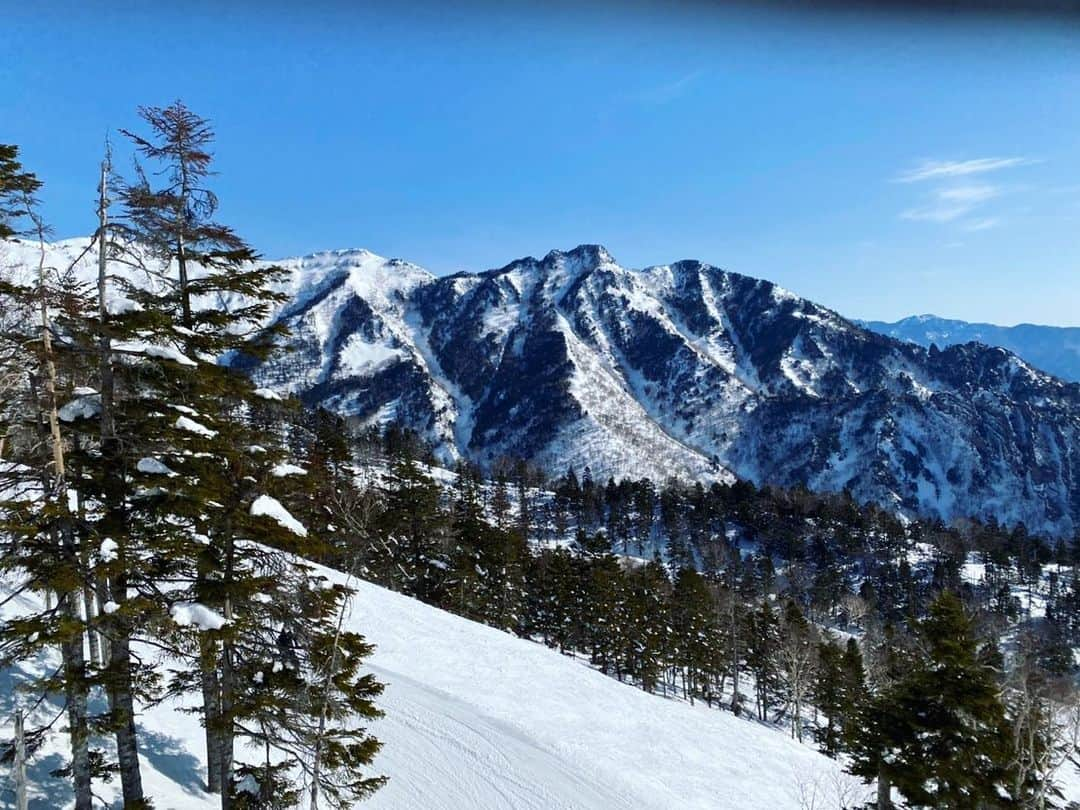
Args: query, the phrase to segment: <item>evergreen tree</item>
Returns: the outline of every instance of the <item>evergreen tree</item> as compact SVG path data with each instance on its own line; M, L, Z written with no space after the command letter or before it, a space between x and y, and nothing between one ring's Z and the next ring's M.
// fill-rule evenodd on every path
M345 594L340 588L323 589L304 558L327 554L325 515L311 514L312 532L286 509L296 465L289 461L275 396L257 389L241 371L248 358L259 358L272 349L276 332L262 327L280 296L270 290L282 270L257 263L254 251L230 229L213 219L218 201L209 186L213 132L209 124L178 102L168 107L139 110L151 134L145 137L128 133L143 156L159 165L165 185L155 189L142 169L123 194L130 235L158 262L160 287L130 291L140 307L140 342L127 348L143 374L132 400L143 409L142 429L153 426L156 446L129 468L160 483L145 488L129 507L129 522L140 528L121 545L120 567L129 588L146 589L146 605L165 603L171 620L154 624L177 654L186 655L196 670L176 674L169 692L200 691L206 732L211 789L221 791L223 809L237 804L236 741L240 736L277 752L276 767L263 766L264 792L281 783L275 774L317 762L326 766L311 776L328 797L364 795L379 784L360 773L378 746L361 728L331 732L326 728L349 710L371 717L370 699L378 689L369 679L355 676L356 663L366 648L361 640L346 638L335 626ZM166 593L152 593L163 569L179 587ZM267 665L285 684L279 689L267 689L276 679L250 677ZM311 502L310 495L292 500L297 513ZM334 655L323 657L333 639ZM144 621L156 621L149 609Z
M924 656L907 663L907 670L897 683L881 692L865 705L853 743L852 772L867 779L877 778L884 791L891 785L901 792L910 807L975 808L998 806L1007 792L1007 774L1004 764L1004 714L995 673L987 657L989 650L980 643L958 597L946 591L931 605L928 617L919 623L918 634L925 651Z
M662 679L665 653L668 642L667 613L670 585L667 574L658 557L648 563L628 573L626 577L626 630L624 638L623 664L622 668L636 680L646 692L655 692Z
M834 758L842 749L844 709L843 666L843 651L833 638L827 638L818 645L818 664L813 692L814 708L825 716L825 724L817 730L815 736L823 751Z
M45 241L47 231L34 196L41 186L35 175L22 169L15 146L0 145L0 239L26 232L39 243L37 268L30 277L18 278L5 272L0 291L6 302L4 342L15 349L6 358L21 365L17 372L10 364L4 371L3 436L0 447L10 442L13 451L1 470L3 498L0 508L4 538L0 568L16 573L20 590L35 590L45 596L45 608L0 625L0 662L8 666L19 663L49 645L60 649L62 664L59 672L36 679L43 696L51 691L64 695L72 757L68 772L72 778L76 810L90 810L95 763L101 756L91 750L88 700L93 675L84 654L85 625L80 609L88 577L85 541L69 498L70 472L68 462L70 438L61 426L61 386L71 387L78 372L62 360L66 350L55 320L58 313L85 310L85 299L70 287L68 269L47 267ZM12 318L19 312L29 319L21 325Z
M580 563L563 547L542 550L530 560L527 571L527 586L526 615L523 625L523 632L530 636L539 635L545 644L565 652L575 648L580 637L578 629L581 615L578 609L582 601Z
M776 666L776 651L779 645L779 621L768 600L763 600L757 610L747 616L747 628L745 636L748 640L746 660L747 666L755 680L755 695L758 719L766 720L778 689L778 674Z
M446 575L449 568L450 528L440 506L440 490L412 457L404 457L397 462L384 489L384 508L379 529L390 552L391 580L395 588L432 604L445 602Z
M861 706L866 699L866 678L862 653L858 642L853 638L849 638L845 646L843 655L840 662L840 690L838 706L841 721L842 741L845 745L855 730L854 724L857 720Z
M691 568L683 568L676 574L673 588L671 614L673 655L672 662L681 674L684 695L692 702L699 696L710 704L717 698L713 685L722 668L722 645L719 639L714 602L706 581L697 571Z
M606 674L618 674L619 654L624 645L624 636L627 630L625 612L623 572L618 560L611 552L610 542L604 532L598 532L585 543L586 557L583 562L584 586L583 590L582 633L582 642L589 651L591 662Z

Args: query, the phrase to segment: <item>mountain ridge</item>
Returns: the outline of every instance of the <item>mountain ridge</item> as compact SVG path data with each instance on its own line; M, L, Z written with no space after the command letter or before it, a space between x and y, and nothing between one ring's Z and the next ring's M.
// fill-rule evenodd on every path
M969 342L977 342L1006 349L1018 355L1036 367L1069 382L1080 382L1080 328L1027 323L1010 326L945 318L930 314L911 316L895 321L858 320L860 325L891 337L912 342L925 347L935 344L942 347Z
M622 267L601 245L586 245L515 260L497 269L436 277L417 265L361 249L324 251L278 262L288 271L280 289L289 299L273 317L290 331L279 356L249 369L260 384L343 414L357 426L400 422L428 440L446 465L463 458L486 466L503 457L524 458L554 474L589 466L594 478L734 480L826 491L849 490L859 501L874 502L913 516L992 519L1054 536L1073 536L1080 522L1080 387L1046 374L1007 351L974 344L927 348L876 333L770 282L690 259L636 270Z
M446 463L463 457L487 465L501 456L527 457L554 473L590 465L596 478L638 476L729 480L733 474L761 484L852 490L858 498L948 520L966 516L989 517L1064 536L1080 525L1077 462L1070 448L1079 431L1080 387L1062 382L1003 350L973 345L928 349L878 334L774 284L691 259L640 269L623 268L601 245L584 245L519 259L489 271L430 278L366 308L355 302L342 312L369 351L397 359L354 375L331 372L306 390L274 362L254 373L265 384L286 386L310 403L331 407L363 424L399 420L431 440ZM341 356L333 341L316 339L317 325L328 317L305 309L284 318L302 351Z

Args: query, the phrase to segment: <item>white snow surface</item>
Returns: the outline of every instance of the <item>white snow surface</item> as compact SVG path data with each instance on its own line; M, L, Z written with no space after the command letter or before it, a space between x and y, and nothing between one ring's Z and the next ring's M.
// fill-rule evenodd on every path
M543 646L464 619L368 583L349 580L356 591L345 626L363 634L377 647L365 665L387 688L376 704L386 713L370 729L384 744L370 772L389 776L388 784L360 807L376 810L661 810L799 810L801 796L816 792L816 806L835 807L838 784L868 799L870 790L841 773L838 763L791 739L785 733L721 711L647 694ZM203 734L197 718L170 703L140 711L136 720L142 733L141 761L144 784L160 810L211 810L218 802L202 790L205 774ZM71 808L67 785L47 774L66 753L64 736L54 733L30 762L31 795L41 807ZM1 615L9 619L34 598L24 595L4 604ZM1076 777L1064 773L1066 797L1080 796ZM115 782L95 788L111 801L120 789ZM347 582L344 574L317 567L331 582ZM0 720L0 736L10 733L8 711ZM50 660L27 662L26 669L45 669ZM205 606L184 604L193 615ZM9 592L9 583L0 583L0 596Z
M119 547L115 540L111 538L104 538L100 544L99 553L99 559L106 563L114 561L118 558Z
M61 407L58 411L58 418L65 422L72 422L82 419L87 419L97 416L101 410L101 396L95 393L78 396Z
M152 457L143 457L137 462L136 469L140 472L146 474L172 476L177 474L166 465L159 460Z
M271 473L274 477L286 477L294 475L306 475L308 471L304 468L294 464L284 462L276 465L272 468Z
M139 340L132 340L128 341L115 341L111 347L116 351L130 353L171 360L185 366L197 366L196 362L185 355L176 347L167 345L158 345Z
M195 602L179 602L170 607L170 616L177 625L184 626L195 626L203 630L218 630L226 624L227 620L215 611L205 605Z
M350 622L377 645L370 667L388 687L379 703L387 714L372 730L386 745L376 764L391 780L366 806L383 810L418 807L428 810L503 810L513 808L536 810L667 810L671 808L779 810L799 808L799 786L813 780L824 783L839 773L836 763L779 732L721 711L649 695L545 647L469 621L367 583L360 583Z
M179 429L201 436L208 438L212 438L217 435L217 431L210 429L198 422L185 416L180 416L176 421L174 426Z
M266 516L273 520L283 527L297 535L303 537L307 537L307 530L296 518L291 515L279 501L269 495L261 495L251 504L250 513L254 516Z

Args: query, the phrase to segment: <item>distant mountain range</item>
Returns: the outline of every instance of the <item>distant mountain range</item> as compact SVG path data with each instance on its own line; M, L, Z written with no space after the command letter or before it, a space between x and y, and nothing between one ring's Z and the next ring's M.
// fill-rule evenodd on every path
M932 315L917 315L891 323L879 321L856 321L862 325L879 333L918 344L925 347L935 344L940 348L961 343L976 342L1004 348L1014 353L1032 365L1068 381L1080 382L1080 327L1060 327L1024 324L1009 327L942 318Z
M486 466L501 456L527 459L554 474L590 466L594 476L732 480L833 491L847 489L859 500L923 516L995 518L1043 533L1072 537L1080 527L1080 386L1047 374L1005 349L974 343L929 348L876 333L771 283L691 260L637 270L623 267L601 246L585 245L481 272L436 277L416 265L358 250L329 251L281 262L290 272L281 289L289 298L273 317L291 330L282 354L249 370L259 382L344 414L358 425L400 423L419 431L447 463L465 457ZM53 245L57 265L79 255L83 241ZM30 246L8 244L7 254L37 262ZM96 272L92 253L83 259L88 275Z

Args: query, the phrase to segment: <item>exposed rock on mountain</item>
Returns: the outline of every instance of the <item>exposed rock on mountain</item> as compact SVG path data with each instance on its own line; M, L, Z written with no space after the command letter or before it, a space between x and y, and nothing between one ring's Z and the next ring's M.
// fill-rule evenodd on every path
M593 475L722 478L733 473L755 481L833 490L848 487L856 497L946 519L968 515L1025 523L1029 529L1070 536L1080 522L1080 469L1075 449L1080 433L1080 386L1062 383L1003 350L974 344L928 349L877 334L774 285L691 260L637 271L623 268L600 246L586 245L481 273L436 278L413 265L359 251L324 253L292 261L294 301L279 315L293 332L289 356L254 371L261 380L355 417L362 422L400 420L435 442L444 458L470 457L484 464L504 455L532 459L554 472L591 465Z

